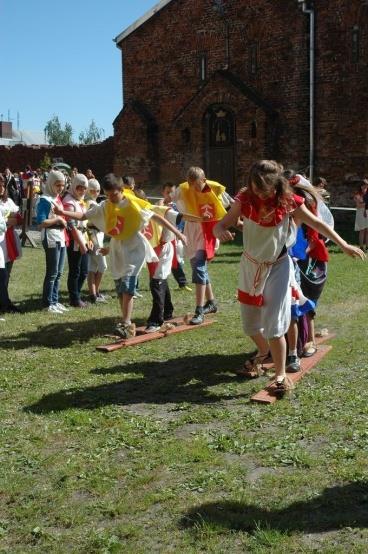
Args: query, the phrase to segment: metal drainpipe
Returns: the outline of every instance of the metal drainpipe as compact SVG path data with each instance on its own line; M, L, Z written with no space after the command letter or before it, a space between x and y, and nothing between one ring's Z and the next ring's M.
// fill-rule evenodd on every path
M302 4L302 11L309 15L310 30L309 51L309 179L313 184L314 172L314 136L315 116L314 118L315 106L314 98L315 90L315 14L313 5L313 1L309 2L309 7L307 6L307 2L303 0L298 0L298 2Z

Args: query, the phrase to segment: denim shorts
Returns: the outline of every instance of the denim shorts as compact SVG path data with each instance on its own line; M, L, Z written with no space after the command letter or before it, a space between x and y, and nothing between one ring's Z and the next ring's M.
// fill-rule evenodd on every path
M137 276L126 276L128 277L123 277L116 280L115 281L115 286L118 297L120 297L124 294L128 294L132 296L135 294L136 284L137 280Z
M192 283L197 284L206 285L210 283L207 264L207 256L205 250L198 250L195 255L190 261L192 269Z

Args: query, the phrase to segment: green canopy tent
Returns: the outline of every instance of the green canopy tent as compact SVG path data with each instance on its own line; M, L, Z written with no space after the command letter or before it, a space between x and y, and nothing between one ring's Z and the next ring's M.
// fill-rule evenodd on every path
M54 163L52 166L53 169L66 170L69 174L71 171L71 166L63 162L56 162L58 163Z

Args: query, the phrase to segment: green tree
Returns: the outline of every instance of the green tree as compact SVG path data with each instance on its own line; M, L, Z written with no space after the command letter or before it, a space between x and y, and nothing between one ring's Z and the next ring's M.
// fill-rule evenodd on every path
M40 168L44 171L48 171L48 168L52 165L52 161L48 153L46 153L43 159L40 164Z
M73 144L72 138L73 132L72 126L67 122L62 129L58 116L54 115L46 124L44 131L46 139L49 144L58 145Z
M79 142L86 145L95 143L100 142L105 134L104 129L98 127L93 119L92 119L91 123L86 131L82 131L79 135Z

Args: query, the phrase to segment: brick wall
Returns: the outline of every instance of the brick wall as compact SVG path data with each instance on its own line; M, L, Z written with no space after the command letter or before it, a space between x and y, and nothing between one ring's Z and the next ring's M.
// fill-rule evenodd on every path
M63 158L64 162L73 167L77 167L79 171L84 172L90 167L98 179L102 179L102 177L113 169L114 151L114 137L110 137L103 142L91 145L79 146L48 146L42 147L18 145L12 147L0 146L0 172L7 166L14 172L19 172L24 170L25 166L29 164L34 169L38 168L47 153L51 159L56 158Z
M225 13L223 18L214 8L213 1L173 0L122 42L124 108L115 121L115 170L119 173L131 173L147 187L160 184L166 180L181 181L190 164L206 165L206 137L204 120L207 109L213 105L223 105L234 114L235 125L234 165L236 189L242 185L250 163L258 157L275 157L285 165L300 169L308 166L309 151L308 16L303 14L296 0L269 1L263 0L224 0ZM368 97L367 50L367 9L361 0L328 0L316 3L316 160L315 175L323 174L329 182L334 202L347 203L351 201L351 176L368 174L367 125L366 101ZM360 27L360 61L353 64L351 52L351 34L354 24ZM207 55L207 79L200 81L199 60L200 55ZM257 51L257 71L252 71L252 47ZM257 128L256 138L251 134L252 124Z

